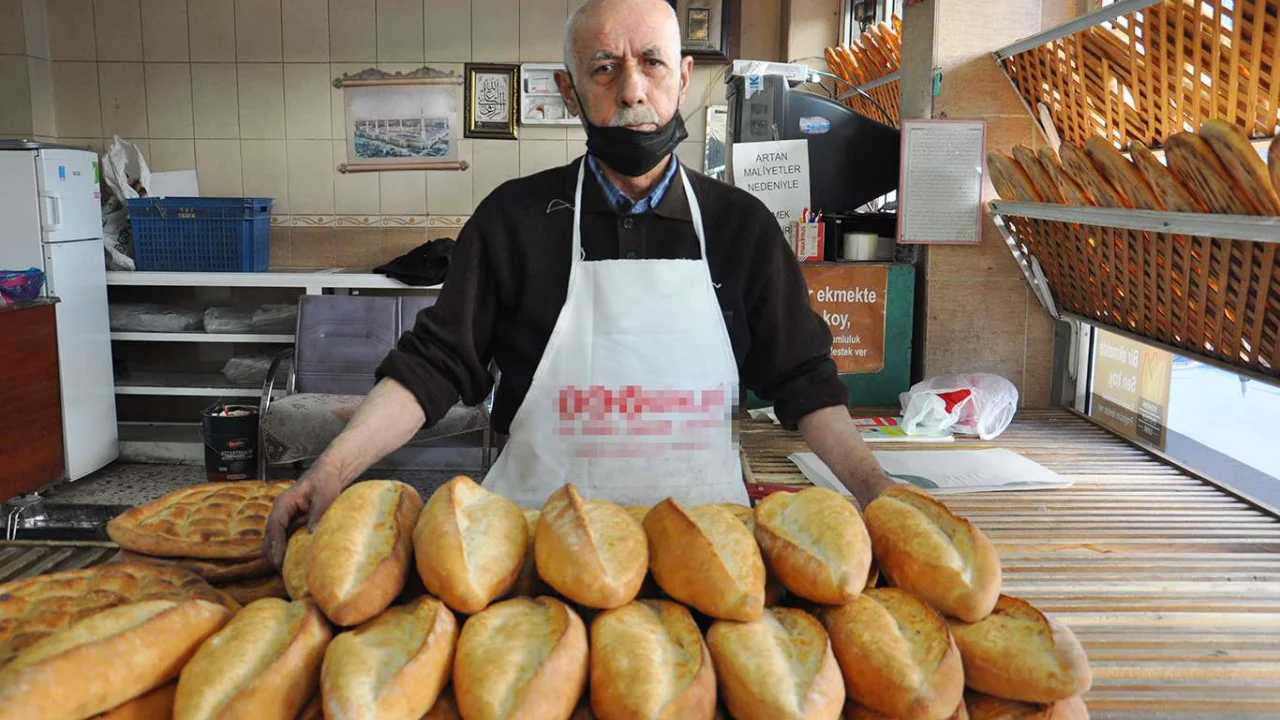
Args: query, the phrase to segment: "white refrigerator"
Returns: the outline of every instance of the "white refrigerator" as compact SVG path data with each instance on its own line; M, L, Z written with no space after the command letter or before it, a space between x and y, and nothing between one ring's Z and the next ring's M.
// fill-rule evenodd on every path
M42 269L46 275L45 294L61 299L56 308L57 334L66 479L77 480L113 461L118 455L118 436L111 352L97 154L87 150L25 141L0 141L0 270Z

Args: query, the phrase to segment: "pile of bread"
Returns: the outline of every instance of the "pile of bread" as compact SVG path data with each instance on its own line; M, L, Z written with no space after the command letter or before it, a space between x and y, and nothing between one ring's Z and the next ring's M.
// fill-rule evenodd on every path
M274 498L293 483L289 481L240 483L209 483L183 488L117 516L107 526L108 536L122 548L113 561L140 563L185 569L203 578L214 587L242 605L267 597L287 598L282 578L263 553L263 532Z
M1036 153L1023 146L1015 146L1012 157L998 152L988 152L987 161L992 183L1001 198L1012 201L1204 213L1264 216L1280 215L1280 136L1272 141L1265 164L1240 127L1216 118L1202 123L1198 133L1180 132L1165 139L1163 145L1167 166L1140 142L1129 144L1131 160L1120 153L1109 140L1097 136L1087 140L1083 148L1064 142L1057 153L1047 146Z
M298 530L289 541L282 575L291 600L259 598L238 611L196 596L134 602L96 611L20 649L0 670L0 718L85 718L115 708L113 717L235 718L622 720L943 718L1088 718L1081 696L1092 682L1087 659L1071 631L1018 599L1002 595L999 556L981 531L924 493L901 485L884 493L861 514L845 498L822 488L770 495L751 508L728 505L682 506L670 499L650 508L625 508L603 500L584 500L571 484L553 494L540 511L528 511L460 476L442 486L425 504L413 487L394 481L362 481L343 492L312 531ZM12 610L13 587L0 586L0 643Z

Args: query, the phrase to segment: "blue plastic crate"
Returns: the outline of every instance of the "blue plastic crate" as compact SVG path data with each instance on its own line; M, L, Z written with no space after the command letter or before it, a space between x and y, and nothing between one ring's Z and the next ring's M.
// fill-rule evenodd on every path
M136 269L146 271L235 272L264 272L269 266L271 198L166 197L129 199L128 210L134 240Z

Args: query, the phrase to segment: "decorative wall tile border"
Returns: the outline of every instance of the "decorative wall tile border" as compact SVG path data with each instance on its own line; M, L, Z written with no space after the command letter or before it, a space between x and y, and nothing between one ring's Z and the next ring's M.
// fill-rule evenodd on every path
M428 217L428 226L434 228L462 228L470 218L467 216L456 216L432 215Z
M398 228L437 228L446 229L464 227L470 216L448 215L283 215L278 214L271 217L271 226L276 227L294 227L313 228L326 227L371 228L375 227Z
M291 225L294 227L330 227L335 225L335 216L301 215L291 215Z
M418 228L427 226L427 215L421 215L404 216L394 215L385 215L381 217L383 227L402 228Z
M381 218L378 216L341 215L337 217L337 226L342 227L364 227L369 228L381 226Z

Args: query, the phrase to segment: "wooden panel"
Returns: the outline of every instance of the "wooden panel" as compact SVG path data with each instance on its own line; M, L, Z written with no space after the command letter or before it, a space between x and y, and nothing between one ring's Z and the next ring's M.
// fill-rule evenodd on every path
M1002 555L1005 592L1026 599L1074 629L1089 656L1095 680L1086 700L1093 719L1164 718L1174 720L1209 717L1280 718L1280 520L1164 463L1066 411L1023 411L1006 433L990 443L962 439L955 445L877 445L876 450L1006 447L1074 480L1072 488L1047 491L973 494L946 498L948 505L983 528ZM785 455L807 449L800 436L763 422L745 421L740 430L749 482L807 487L808 483Z
M0 312L0 406L0 488L0 501L24 491L33 490L60 477L63 470L62 424L59 387L55 317L55 305L49 304L35 307Z

